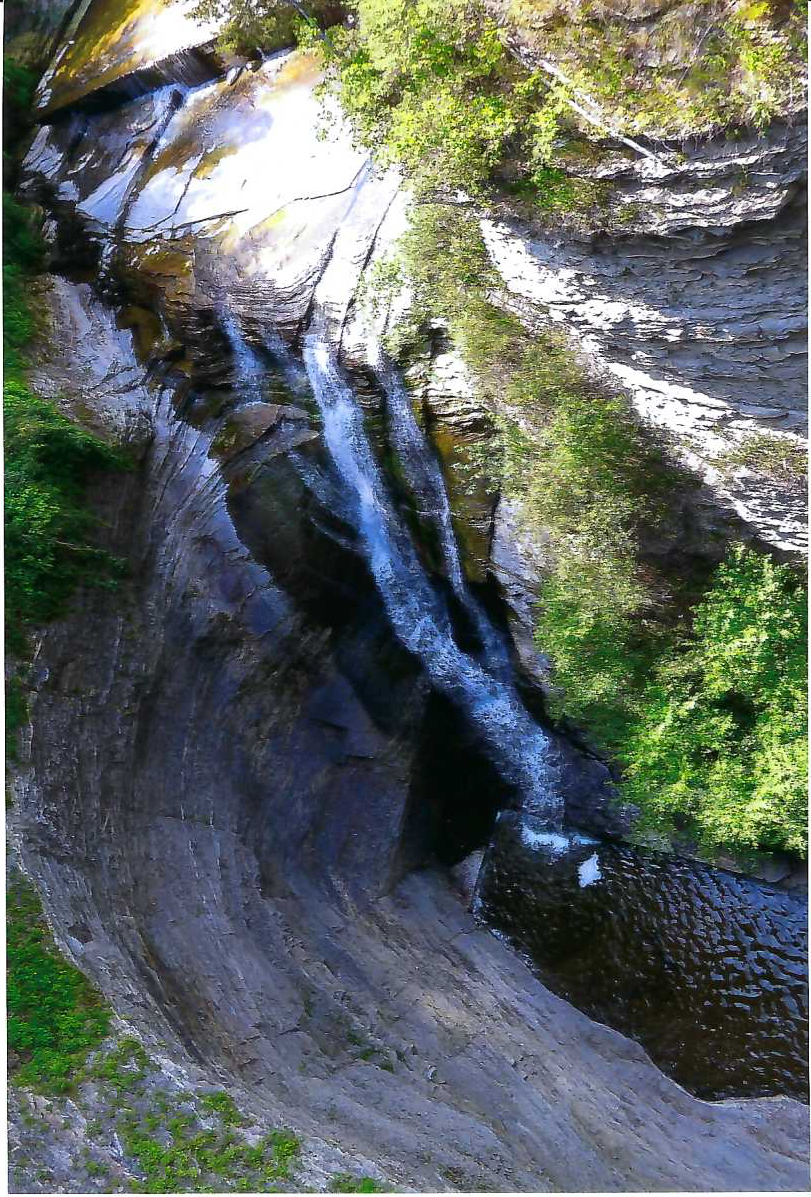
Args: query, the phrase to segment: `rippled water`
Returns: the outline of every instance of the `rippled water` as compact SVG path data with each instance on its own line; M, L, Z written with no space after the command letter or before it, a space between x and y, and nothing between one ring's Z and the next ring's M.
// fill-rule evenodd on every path
M808 1099L807 905L801 896L683 859L577 837L553 836L518 814L502 815L479 882L476 912L527 956L546 985L588 1014L640 1040L655 1062L684 1086L703 1098L787 1094Z

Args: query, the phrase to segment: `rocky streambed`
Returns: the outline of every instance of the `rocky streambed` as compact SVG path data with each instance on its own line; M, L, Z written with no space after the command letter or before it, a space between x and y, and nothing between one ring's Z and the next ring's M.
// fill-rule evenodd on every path
M119 595L85 591L65 619L42 630L30 676L32 718L16 780L12 840L41 893L57 938L164 1067L223 1084L250 1116L295 1127L322 1171L325 1159L403 1189L531 1190L794 1189L806 1183L807 1129L796 1043L766 1043L741 1009L737 1040L762 1082L680 1076L695 1091L732 1098L708 1104L662 1074L640 1046L545 989L514 951L473 918L446 869L486 844L504 808L553 837L572 821L594 834L620 834L606 769L544 725L519 618L527 587L505 595L498 568L467 550L433 453L365 323L357 296L362 277L403 226L405 200L397 176L376 174L337 120L327 141L318 140L313 64L296 53L199 84L145 44L100 63L98 90L75 63L60 107L58 68L43 97L43 123L25 163L24 191L47 209L52 266L40 298L48 323L31 374L33 386L131 453L134 470L97 487L106 545L129 565ZM642 903L648 876L608 845L597 851L600 877L574 895L564 874L558 889L582 927L594 927L595 912L572 897L602 898L641 913L649 938L667 941L672 924L729 912L707 881L696 894L660 872L661 918ZM508 849L503 815L479 887L480 909L525 948L539 926L556 926L547 902L556 866ZM723 947L733 964L703 983L702 999L734 1020L733 975L763 949L770 932L741 916ZM801 1034L803 982L787 945L757 958L785 1026ZM705 946L684 935L675 967L698 978ZM576 968L556 985L601 1020L609 1007L575 992ZM618 1022L647 1042L637 1022Z

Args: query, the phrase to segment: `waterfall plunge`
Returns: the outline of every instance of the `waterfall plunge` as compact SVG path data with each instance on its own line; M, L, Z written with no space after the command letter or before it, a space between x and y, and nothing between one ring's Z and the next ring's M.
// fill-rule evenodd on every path
M394 631L401 643L419 658L433 685L463 710L486 752L506 782L517 789L524 809L551 824L560 822L562 807L547 761L549 740L524 707L513 684L504 677L504 650L497 632L475 605L465 589L451 525L447 498L439 471L409 409L406 415L407 397L390 370L384 371L384 385L390 405L389 415L393 446L401 453L410 481L428 510L444 529L443 546L453 584L482 631L485 661L480 663L457 646L446 602L429 581L408 532L388 498L387 490L364 428L362 412L352 391L340 373L331 350L316 333L306 337L304 356L307 373L322 416L326 447L350 497L353 519Z

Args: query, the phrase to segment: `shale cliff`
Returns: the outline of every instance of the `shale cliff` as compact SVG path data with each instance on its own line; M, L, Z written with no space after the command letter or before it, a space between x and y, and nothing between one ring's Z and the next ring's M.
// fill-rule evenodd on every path
M261 62L229 63L183 5L93 3L75 19L40 92L39 125L23 166L22 194L43 209L50 264L35 298L44 316L29 370L32 388L128 455L132 470L98 482L91 497L104 522L99 544L127 563L117 592L82 589L66 617L38 629L27 684L30 718L13 774L9 832L15 858L36 884L59 946L101 990L123 1028L147 1048L165 1084L224 1089L253 1123L293 1128L304 1147L294 1186L324 1187L336 1172L363 1173L402 1191L793 1190L806 1184L807 1108L788 1097L704 1103L661 1073L639 1046L551 994L507 945L475 922L447 869L485 844L498 808L521 805L516 775L502 767L460 676L406 639L325 453L329 408L315 406L300 359L312 337L352 385L383 448L387 390L363 319L365 282L405 225L406 196L398 173L377 171L336 114L328 138L318 138L317 67L306 53L285 50ZM645 210L621 236L585 231L541 237L507 219L485 224L486 239L524 322L553 319L679 439L707 476L687 517L691 535L732 522L751 538L794 550L802 520L794 491L775 490L748 468L723 476L711 463L724 447L767 421L794 437L800 426L800 229L799 126L785 126L747 144L702 146L656 180L628 161L612 168L620 198ZM535 682L545 671L529 634L537 545L521 539L508 504L452 502L466 576L514 633L488 691L542 715ZM544 784L570 823L615 835L627 824L611 800L607 766L543 726ZM39 1141L52 1181L18 1162L12 1191L105 1189L78 1160L98 1099L85 1093L59 1108L74 1124ZM411 379L440 449L443 430L462 436L482 417L440 335ZM103 1154L123 1188L132 1187L134 1165L112 1133ZM418 554L453 591L453 559L433 545ZM14 1106L12 1144L25 1140L25 1121ZM457 591L458 623L478 619ZM750 181L741 197L734 183L745 166ZM409 510L405 487L391 511Z

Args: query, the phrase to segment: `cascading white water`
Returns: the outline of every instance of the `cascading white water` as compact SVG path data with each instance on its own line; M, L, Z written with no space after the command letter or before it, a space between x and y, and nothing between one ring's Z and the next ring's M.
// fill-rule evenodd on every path
M389 435L390 441L397 453L411 489L420 501L419 515L430 520L438 533L443 562L454 591L463 602L467 593L452 523L450 506L439 466L427 446L414 414L406 389L390 362L386 361L380 349L375 346L369 350L372 364L386 394Z
M373 344L369 350L370 359L386 396L389 438L398 455L408 485L419 502L419 514L431 522L438 534L443 563L454 592L475 628L482 645L489 671L504 676L511 670L510 656L504 638L495 628L471 594L465 582L451 516L450 504L439 464L430 449L416 419L409 396L401 377L394 366L385 356L379 345Z
M307 378L322 417L325 443L343 489L338 497L328 479L306 462L299 463L309 485L317 493L331 492L328 506L354 527L367 554L369 565L394 631L401 643L419 658L434 686L464 711L488 758L495 764L504 780L520 794L523 808L549 825L559 824L563 809L547 762L548 738L525 708L509 676L509 655L504 642L466 588L451 521L450 510L441 473L417 424L406 393L392 366L379 357L377 364L387 398L391 443L400 456L407 481L418 498L421 510L440 527L443 556L456 595L477 628L482 646L480 661L457 645L446 599L428 578L409 532L391 500L365 430L362 411L325 341L313 333L306 337L304 355ZM231 343L237 376L244 393L259 398L267 370L243 336L237 320L228 310L220 311L221 324ZM298 386L300 377L280 339L270 336L267 345L288 379Z
M524 707L513 685L500 675L497 662L493 672L457 646L447 606L426 575L410 537L390 501L363 424L363 415L352 391L341 376L329 347L315 334L308 334L305 344L305 363L313 392L321 412L327 449L350 495L353 520L365 548L372 573L398 640L419 658L434 686L462 709L503 778L521 794L523 808L550 823L558 823L563 809L547 762L548 738ZM420 470L424 477L430 474L427 446L414 440L405 420L400 420L397 435L415 454L421 447L424 457Z
M227 308L222 308L219 315L222 326L229 340L234 361L236 374L245 397L255 400L261 399L266 369L243 336L237 320Z

